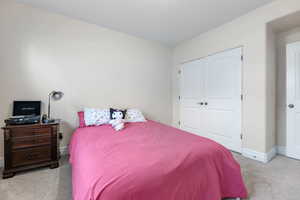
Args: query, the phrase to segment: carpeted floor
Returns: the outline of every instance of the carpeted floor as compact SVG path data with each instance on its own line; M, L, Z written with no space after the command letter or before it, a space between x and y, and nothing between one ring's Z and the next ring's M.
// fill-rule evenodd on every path
M250 195L251 200L300 200L300 161L290 159L282 156L278 156L268 164L263 164L243 157L239 155L235 155L236 158L242 166L244 178ZM3 200L71 200L71 173L70 168L66 157L61 160L61 164L60 168L51 170L47 168L44 168L19 174L10 179L0 180L0 199Z

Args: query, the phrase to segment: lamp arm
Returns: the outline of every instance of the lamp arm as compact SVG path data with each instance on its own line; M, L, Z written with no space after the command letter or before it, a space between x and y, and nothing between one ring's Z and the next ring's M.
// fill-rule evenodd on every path
M62 92L58 91L51 91L53 92L49 93L48 98L48 117L47 115L49 121L50 119L51 115L50 117L51 111L51 99L54 95L58 95L60 97L53 100L58 100L62 98L63 94Z

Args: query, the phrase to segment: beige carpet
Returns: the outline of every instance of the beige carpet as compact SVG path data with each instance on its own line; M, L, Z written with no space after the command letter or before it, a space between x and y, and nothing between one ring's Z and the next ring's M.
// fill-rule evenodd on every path
M300 200L300 161L293 160L282 156L278 156L268 164L264 164L242 157L239 155L235 155L242 167L245 181L250 194L250 200ZM70 166L68 165L67 158L63 158L61 161L61 168L51 170L46 168L36 170L16 175L14 178L4 180L0 179L0 200L71 200L71 177Z

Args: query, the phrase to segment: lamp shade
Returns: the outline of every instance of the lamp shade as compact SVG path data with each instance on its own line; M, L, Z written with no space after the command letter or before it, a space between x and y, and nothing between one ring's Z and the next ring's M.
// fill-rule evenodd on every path
M53 100L57 101L61 99L62 99L62 98L64 94L63 92L59 91L52 91L49 95Z

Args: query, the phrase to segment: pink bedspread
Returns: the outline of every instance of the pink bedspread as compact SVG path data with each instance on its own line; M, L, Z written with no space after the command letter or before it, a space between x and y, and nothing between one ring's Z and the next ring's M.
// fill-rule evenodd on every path
M239 164L234 159L231 153L222 146L208 139L201 137L152 121L144 123L134 123L126 124L126 128L120 132L116 132L108 125L96 127L82 128L78 128L73 135L70 146L70 161L72 165L73 200L219 200L225 197L240 197L245 198L247 194L242 178Z

